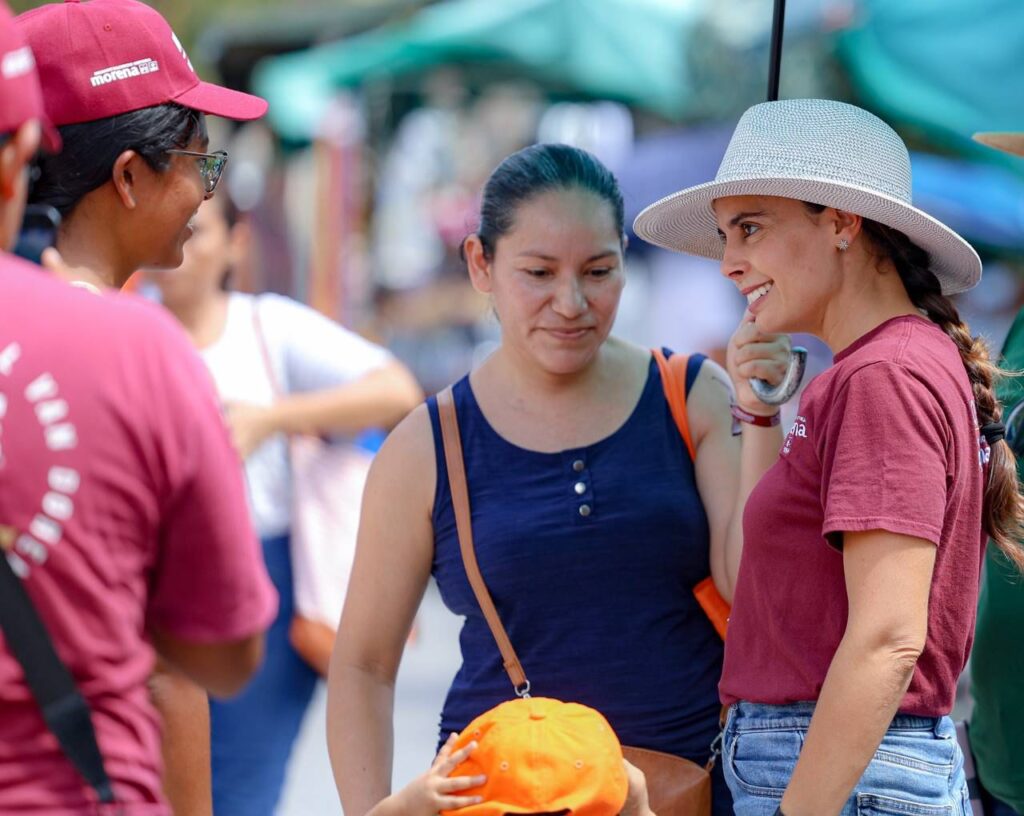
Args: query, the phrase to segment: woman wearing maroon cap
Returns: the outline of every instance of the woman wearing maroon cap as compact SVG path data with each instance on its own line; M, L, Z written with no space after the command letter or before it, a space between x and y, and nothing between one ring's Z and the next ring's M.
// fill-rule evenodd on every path
M154 9L135 0L74 1L41 6L17 17L17 24L36 55L47 114L64 138L64 151L43 160L29 200L54 206L63 216L57 246L67 265L83 270L80 276L87 283L119 287L140 267L168 268L181 264L183 243L192 235L191 221L203 200L212 196L228 157L224 151L209 152L204 113L242 120L258 118L268 107L263 99L200 81L172 28Z
M19 16L15 22L36 56L47 116L59 129L65 149L59 154L41 158L29 201L54 206L62 216L54 251L43 256L51 268L74 283L97 292L104 287L118 288L142 266L172 268L181 264L184 244L192 234L192 221L201 203L213 195L228 156L224 151L209 153L205 113L243 120L258 118L268 107L263 99L200 81L175 34L157 11L135 0L74 1L38 7ZM211 812L208 715L205 693L179 675L161 671L152 678L151 693L164 719L165 792L177 813L202 814Z

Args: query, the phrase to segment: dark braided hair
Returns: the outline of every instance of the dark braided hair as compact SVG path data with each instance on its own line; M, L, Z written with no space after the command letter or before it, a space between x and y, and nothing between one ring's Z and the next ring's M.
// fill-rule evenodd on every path
M980 337L973 336L950 298L942 294L940 282L931 270L929 254L898 230L868 219L862 219L862 231L875 254L892 262L913 304L944 331L956 345L971 384L980 426L1001 421L1002 406L995 396L994 385L1004 373L993 361L987 343ZM1020 542L1024 531L1024 503L1017 480L1015 456L1008 444L997 442L991 446L988 476L984 494L983 515L984 530L1007 558L1024 572L1024 548ZM820 205L805 204L815 214L824 210Z

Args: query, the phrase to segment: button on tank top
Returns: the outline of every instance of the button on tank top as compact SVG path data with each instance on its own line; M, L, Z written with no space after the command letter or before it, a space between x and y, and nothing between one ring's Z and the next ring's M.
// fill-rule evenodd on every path
M673 753L703 763L716 732L719 708L717 689L723 651L720 639L695 600L691 589L710 573L708 523L697 491L694 468L667 404L657 364L652 358L643 394L626 422L613 434L589 446L550 453L527 450L508 442L489 425L477 403L467 376L453 386L467 474L477 559L501 618L531 682L533 694L583 703L602 711L625 744ZM427 401L434 434L438 474L433 518L435 541L433 572L447 608L465 619L459 638L463 661L450 688L441 717L442 739L486 710L514 696L497 647L465 575L457 537L435 399ZM704 358L694 355L686 371L688 392Z

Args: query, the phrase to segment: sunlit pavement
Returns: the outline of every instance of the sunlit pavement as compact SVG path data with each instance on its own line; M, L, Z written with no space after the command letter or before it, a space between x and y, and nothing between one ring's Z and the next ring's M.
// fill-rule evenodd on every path
M458 635L461 621L445 609L432 583L421 606L417 640L405 653L397 682L396 701L394 785L401 786L428 768L436 747L438 722L443 699L459 662ZM277 816L340 816L341 811L331 773L325 742L325 691L322 683L308 714L290 765L285 794Z

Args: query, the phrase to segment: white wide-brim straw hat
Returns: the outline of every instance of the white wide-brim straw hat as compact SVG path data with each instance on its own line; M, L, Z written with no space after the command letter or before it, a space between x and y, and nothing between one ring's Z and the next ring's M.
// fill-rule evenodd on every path
M646 241L665 248L712 259L722 259L723 249L712 204L718 198L741 195L786 197L851 212L898 230L929 254L931 268L946 295L970 289L979 282L982 270L980 258L968 242L948 227L912 205L910 160L906 147L898 135L879 118L855 106L830 100L798 99L762 103L747 110L738 123L714 181L679 191L645 208L634 221L634 232Z

